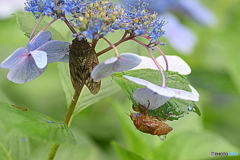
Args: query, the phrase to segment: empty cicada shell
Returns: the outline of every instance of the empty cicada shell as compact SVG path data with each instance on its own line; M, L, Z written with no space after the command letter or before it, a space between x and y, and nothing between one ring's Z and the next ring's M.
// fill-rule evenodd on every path
M171 131L174 129L167 124L163 122L158 118L149 116L147 113L147 110L145 111L141 113L131 113L130 116L136 128L140 131L145 133L149 133L149 134L161 136L162 135L166 135ZM166 122L166 119L165 120Z

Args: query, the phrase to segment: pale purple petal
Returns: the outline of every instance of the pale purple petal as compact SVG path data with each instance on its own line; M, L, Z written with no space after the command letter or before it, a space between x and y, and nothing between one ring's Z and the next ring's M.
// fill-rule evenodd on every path
M100 79L104 78L109 76L115 72L120 72L125 71L131 69L136 66L141 62L141 60L138 55L137 55L130 53L126 53L122 54L118 57L113 57L99 64L93 69L91 73L91 77L97 82L98 81L100 81Z
M182 7L186 9L187 13L188 11L190 15L191 16L199 22L205 25L212 26L216 24L217 23L217 19L216 17L211 10L210 10L200 2L197 0L180 0L179 2L181 3Z
M101 79L109 76L114 73L113 68L112 70L114 63L106 64L103 62L99 64L95 67L94 68L91 73L91 78L96 82L100 81Z
M168 97L162 96L154 92L147 88L140 88L136 89L133 93L133 97L135 101L142 105L149 110L154 110L165 104L170 98L171 97Z
M187 100L195 101L199 101L199 96L190 92L178 89L168 88L169 89L175 92L175 93L174 97L177 98Z
M61 62L68 63L69 63L69 54L67 52L64 57L57 61Z
M118 59L118 57L111 57L111 58L105 61L104 60L104 64L110 64L115 63Z
M129 70L135 67L141 62L141 58L136 54L130 53L124 53L122 54L118 57L118 61L115 62L113 70L116 72L120 72L124 71Z
M182 75L187 75L191 73L191 68L189 66L184 60L177 56L172 56L168 55L170 56L166 56L168 63L168 69L171 71L175 71ZM163 56L160 56L156 58L157 62L162 66L165 71L166 69L166 64L164 59Z
M37 67L41 69L47 66L47 53L43 51L40 51L36 50L31 52L30 52L35 62Z
M32 51L36 49L41 46L47 42L51 40L52 34L51 36L51 32L47 31L43 31L43 32L38 33L37 37L32 39L29 43L28 42L27 49L30 51Z
M68 51L69 53L69 44L71 43L59 41L57 40L52 40L54 41L50 41L44 44L38 48L36 49L42 51L43 51L47 53L47 57L48 63L52 63L58 61L63 58L66 54Z
M165 29L166 37L171 45L178 51L184 54L191 54L197 42L197 38L193 32L189 29L181 24L177 18L170 14L163 14L165 15L161 15L161 17L165 17L169 22L166 26L163 27L164 31Z
M34 60L31 56L27 56L23 58L22 59L22 60L12 68L10 70L7 76L8 79L13 82L21 84L31 81L39 76L45 71L46 67L42 69L39 69L36 65Z
M15 51L1 63L0 67L3 68L10 69L20 61L21 61L22 58L28 55L27 51L24 47L20 47L22 48L19 48Z

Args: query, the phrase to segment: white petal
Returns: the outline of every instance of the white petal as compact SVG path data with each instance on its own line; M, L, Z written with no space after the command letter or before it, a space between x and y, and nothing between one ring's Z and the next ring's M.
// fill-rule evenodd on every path
M168 70L171 71L175 71L182 75L187 75L191 73L191 68L189 66L184 60L177 56L166 56L168 64ZM163 56L160 56L156 58L157 62L164 68L165 71L166 69L166 64L164 59Z
M151 69L158 70L158 69L151 58L144 56L139 56L141 59L142 60L140 64L132 69L132 70L137 69L150 68Z
M177 98L187 100L195 101L199 101L199 96L187 91L177 89L169 88L170 89L173 91L175 91L175 93L174 97Z
M30 52L38 68L42 69L43 68L47 66L47 53L43 51L40 51L36 50L32 52Z
M197 90L193 87L190 85L189 86L192 91L192 93L198 96L199 96L199 94Z
M175 94L175 92L171 90L166 87L162 87L154 84L143 79L138 78L130 76L124 75L122 76L133 82L137 84L145 86L154 92L160 95L168 97L173 97Z

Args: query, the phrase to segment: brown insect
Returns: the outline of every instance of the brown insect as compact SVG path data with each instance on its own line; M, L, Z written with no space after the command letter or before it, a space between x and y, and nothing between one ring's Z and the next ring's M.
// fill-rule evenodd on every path
M81 92L82 88L85 84L91 92L93 94L97 94L99 91L101 82L94 82L90 75L91 72L96 65L99 64L96 54L95 50L91 47L87 40L83 38L80 40L77 38L74 38L70 47L69 60L69 64L71 79L73 86L75 90L78 94Z
M166 124L161 121L165 121L168 119L162 119L158 117L152 117L148 115L146 107L140 106L140 108L145 108L145 111L140 113L131 113L130 116L135 126L138 130L142 132L147 133L154 135L158 135L159 136L168 134L169 132L173 130L173 128ZM134 106L134 110L138 110L135 108Z
M27 111L29 110L25 107L23 107L15 105L10 105L13 107L23 111Z

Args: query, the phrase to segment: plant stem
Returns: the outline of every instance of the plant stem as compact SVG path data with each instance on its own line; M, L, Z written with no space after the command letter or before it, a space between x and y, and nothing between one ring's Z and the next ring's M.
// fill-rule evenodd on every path
M64 123L65 123L69 126L70 126L70 122L72 118L73 113L79 97L81 92L77 93L76 91L73 96L70 104L67 111L66 115L64 119ZM48 156L48 160L53 160L60 145L61 144L56 143L54 144L53 145L50 151Z

